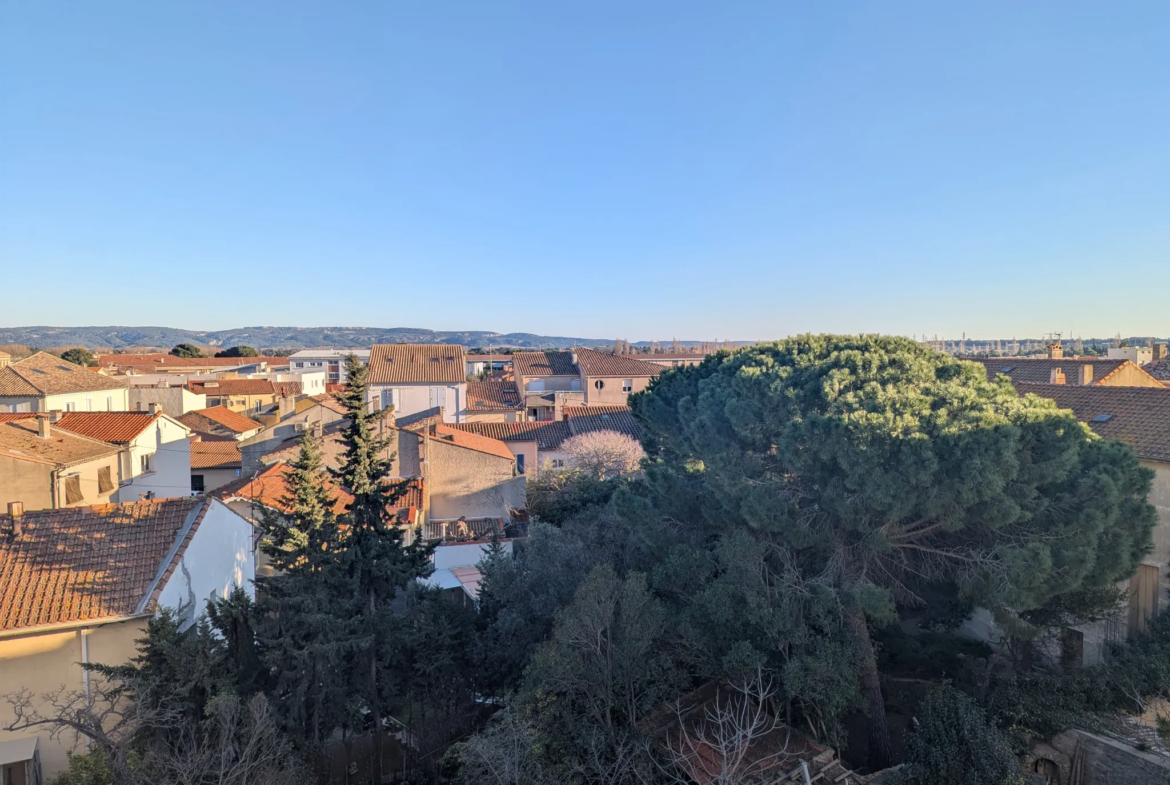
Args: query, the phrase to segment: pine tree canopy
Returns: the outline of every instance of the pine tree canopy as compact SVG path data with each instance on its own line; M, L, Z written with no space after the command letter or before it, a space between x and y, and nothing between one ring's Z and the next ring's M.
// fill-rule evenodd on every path
M1127 446L1103 441L1052 401L1029 395L1021 397L1005 377L988 383L982 365L958 361L906 339L874 336L807 335L731 354L719 353L700 365L664 374L633 402L645 426L650 484L672 496L666 503L678 508L681 488L689 506L713 532L741 526L786 548L804 578L837 587L876 587L901 602L915 603L925 582L954 582L970 600L998 609L1028 610L1064 593L1128 578L1149 546L1156 512L1145 500L1153 478Z

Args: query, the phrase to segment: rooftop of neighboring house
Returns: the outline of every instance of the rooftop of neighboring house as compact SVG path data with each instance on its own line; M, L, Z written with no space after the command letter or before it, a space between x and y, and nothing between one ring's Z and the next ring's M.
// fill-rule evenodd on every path
M572 352L552 351L544 352L517 352L512 355L514 373L519 377L526 377L567 376L579 377L579 370L573 360Z
M564 441L576 435L597 431L616 431L639 441L641 434L640 427L627 406L583 406L565 407L563 421L550 421L506 423L476 423L446 424L445 428L463 430L503 442L536 441L539 450L552 451L559 449Z
M1170 356L1141 366L1141 368L1155 378L1165 383L1170 383Z
M66 361L45 352L38 352L30 356L0 369L0 396L11 396L30 397L125 388L125 383Z
M634 353L622 356L645 361L662 362L669 362L673 360L701 360L711 355L705 352L679 352L675 353L667 352L661 352L659 353Z
M195 441L190 444L190 461L191 469L239 469L242 464L241 452L238 443L232 440L218 440L214 441Z
M509 354L466 354L465 358L467 362L499 362L508 363L512 362L513 355Z
M1065 384L1075 386L1080 384L1080 367L1091 366L1092 374L1091 386L1101 386L1111 376L1128 367L1144 372L1143 368L1127 360L1094 357L1062 358L1050 359L1046 358L1001 357L1003 358L981 358L969 360L984 365L990 382L1000 373L1006 375L1015 382L1045 384L1050 383L1054 369L1060 369L1065 376Z
M188 382L186 388L193 393L211 395L274 395L278 393L274 382L264 379L222 379L197 382Z
M200 431L207 426L205 421L210 421L236 433L243 433L262 428L262 424L223 406L217 406L204 409L191 411L177 418L181 422L193 430Z
M298 381L284 381L282 382L270 382L273 386L275 394L280 397L294 397L302 394L302 383Z
M368 359L371 353L371 349L356 348L354 349L311 349L298 351L288 356L288 360L343 360L351 354L360 359Z
M153 610L153 606L212 502L196 497L27 512L18 517L20 534L16 534L14 517L3 513L0 520L0 631L128 616Z
M287 505L287 499L291 496L288 479L293 469L289 464L282 461L267 466L251 477L243 477L211 492L213 496L224 501L242 500L259 504L282 513L289 513L293 510ZM399 520L414 520L411 509L421 509L424 503L423 482L422 478L412 478L407 483L402 494L392 503ZM325 479L324 485L331 498L334 515L342 515L354 497L330 479Z
M512 453L503 442L495 438L450 427L439 422L431 426L431 435L436 441L506 459L510 461L515 458Z
M120 448L112 444L75 434L57 427L46 414L39 417L34 414L14 414L0 419L0 455L27 461L64 467L83 463L119 452ZM47 438L39 434L42 423L48 428Z
M573 435L567 421L545 421L539 422L488 423L474 423L448 424L447 427L462 430L504 442L536 442L539 450L556 450L567 439Z
M302 405L306 401L310 402L314 405L320 405L338 414L348 414L348 411L343 404L337 401L333 394L327 393L323 393L317 395L311 396L299 402L297 407L298 411L303 411Z
M164 415L162 413L152 414L148 412L64 412L53 426L80 435L110 443L127 444L135 439Z
M100 354L96 359L99 367L120 369L133 368L137 370L172 370L205 367L229 368L264 363L271 367L288 365L288 357L268 357L264 356L250 357L209 357L195 358L179 357L166 353L147 353L131 354Z
M576 353L577 363L586 377L650 377L658 374L662 371L659 366L631 356L617 355L585 348L577 348Z
M1163 388L1097 386L1089 387L1045 384L1017 384L1016 389L1022 394L1031 393L1054 400L1060 408L1071 409L1077 417L1101 437L1123 441L1131 445L1140 458L1153 461L1170 462L1170 390Z
M369 362L369 384L452 383L464 383L466 379L465 353L462 346L447 344L377 344L372 347Z
M481 382L467 382L467 412L482 411L510 411L522 408L522 402L516 383L508 381L483 381Z

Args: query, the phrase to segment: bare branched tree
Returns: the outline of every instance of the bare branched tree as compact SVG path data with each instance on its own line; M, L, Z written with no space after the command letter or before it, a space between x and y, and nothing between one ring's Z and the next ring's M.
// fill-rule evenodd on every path
M563 443L562 450L567 454L570 467L600 479L604 479L626 475L637 471L645 454L640 444L632 438L616 431L592 431L572 437Z
M71 739L75 743L84 739L107 759L116 785L136 785L150 781L140 777L137 766L132 766L130 760L133 741L146 731L166 733L182 726L183 718L180 711L163 707L150 708L132 699L122 683L91 674L88 692L60 689L37 696L28 688L4 695L11 708L14 719L3 729L9 731L47 731L53 740Z
M546 768L539 754L536 734L531 724L512 710L499 712L486 729L454 747L460 765L462 782L492 785L553 785L555 777Z
M772 678L759 671L752 679L718 695L697 717L689 716L682 706L676 708L678 728L670 733L663 748L669 765L665 772L672 782L687 785L697 781L717 785L752 785L769 781L776 767L788 756L789 736L783 722L773 710L772 702L776 692Z

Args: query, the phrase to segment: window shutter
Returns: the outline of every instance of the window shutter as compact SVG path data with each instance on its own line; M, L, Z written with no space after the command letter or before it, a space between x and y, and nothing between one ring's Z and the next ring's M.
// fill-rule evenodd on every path
M81 479L79 475L73 475L66 478L65 484L66 496L66 504L76 504L84 500L81 489Z
M109 466L99 467L98 476L98 487L99 493L103 494L108 493L114 489L114 485L112 481L111 470Z

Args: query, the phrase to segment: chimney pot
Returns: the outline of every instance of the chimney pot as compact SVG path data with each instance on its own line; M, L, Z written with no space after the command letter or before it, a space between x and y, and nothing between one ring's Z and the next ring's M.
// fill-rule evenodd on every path
M1063 348L1061 344L1057 342L1054 342L1048 345L1047 350L1048 350L1047 355L1049 359L1063 359Z
M52 431L50 421L50 413L46 412L37 412L36 417L38 428L38 435L42 438L47 439L51 437Z
M1050 384L1062 385L1066 383L1066 378L1063 372L1062 368L1053 368L1050 375Z
M161 405L157 402L153 401L149 403L149 413L152 415L158 415L161 411Z
M12 534L15 536L21 536L23 533L23 523L22 519L24 510L22 502L8 502L8 513L11 518L13 523Z
M1093 364L1085 363L1079 367L1079 384L1082 386L1088 386L1092 384L1094 376Z
M53 425L57 423L63 418L63 412L60 410L50 410L50 421Z

